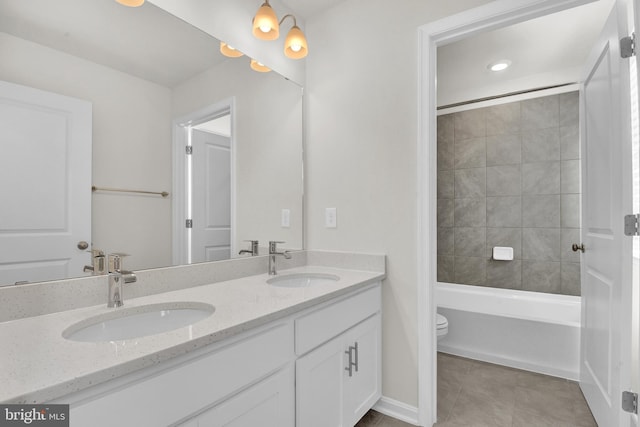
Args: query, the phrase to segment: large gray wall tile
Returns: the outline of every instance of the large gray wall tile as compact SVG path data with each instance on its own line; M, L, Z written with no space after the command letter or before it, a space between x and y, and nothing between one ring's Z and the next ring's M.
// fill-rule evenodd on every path
M486 236L487 244L487 258L492 256L493 247L499 246L502 247L513 247L514 259L522 259L522 228L487 228Z
M459 256L466 257L485 257L486 249L486 227L455 227L454 236L454 254L457 258Z
M564 126L560 127L560 143L561 159L565 160L574 159L580 159L579 127L576 123L576 125Z
M503 196L499 197L487 197L487 227L521 227L522 223L522 204L521 197L515 196Z
M554 293L560 293L561 289L561 264L558 262L549 262L523 261L522 268L522 289L528 291Z
M487 196L498 196L521 195L521 169L520 165L504 165L502 166L495 166L487 167L486 178L486 192Z
M488 166L500 165L521 164L522 137L521 133L513 133L511 134L506 134L490 136L486 137L487 163Z
M561 234L560 229L530 228L523 228L522 241L522 256L524 260L549 261L555 261L560 262L561 258Z
M453 199L454 195L454 170L448 171L439 171L437 174L437 199Z
M519 132L521 120L520 103L517 102L493 106L486 109L486 132L487 136Z
M454 129L455 141L473 138L484 137L486 136L486 109L482 108L460 112L454 114Z
M560 151L560 136L558 127L552 128L540 129L524 131L522 137L522 160L524 163L556 160L560 160L561 156Z
M437 255L454 255L454 227L438 227L437 232Z
M570 194L566 195L561 195L561 227L566 228L580 228L580 194Z
M579 94L578 90L577 91L559 94L559 126L564 126L577 125L579 122Z
M438 116L437 121L437 160L438 170L453 170L454 152L454 118L452 113L448 115Z
M486 227L486 198L481 198L479 199L455 199L454 214L454 227Z
M456 139L454 145L454 169L473 168L482 167L486 166L486 139L484 136L479 138L474 138L462 140Z
M454 262L454 277L455 283L460 283L472 285L484 285L486 282L486 268L487 260L486 258L464 257L455 257Z
M580 183L580 160L566 160L561 162L561 194L569 194L571 193L576 194L581 192Z
M437 199L437 225L440 227L454 227L454 199Z
M454 256L437 256L437 281L441 282L455 283L454 274Z
M538 227L547 228L560 228L561 204L560 195L543 195L541 196L523 196L522 201L522 226L530 228Z
M441 115L437 117L437 139L448 142L454 142L454 114L448 114L446 115Z
M567 295L574 295L578 296L581 295L581 284L580 277L581 279L580 264L578 263L564 263L564 261L561 265L561 293Z
M522 164L522 194L532 195L553 194L560 194L560 161L549 162L528 163Z
M511 289L521 289L522 285L522 264L521 260L505 261L488 260L487 264L486 281L487 286Z
M557 94L549 96L521 101L522 127L523 130L534 129L541 129L555 127L559 127L559 99Z
M471 169L465 169L455 170L454 177L454 194L455 198L476 198L485 197L486 193L486 168L475 168Z

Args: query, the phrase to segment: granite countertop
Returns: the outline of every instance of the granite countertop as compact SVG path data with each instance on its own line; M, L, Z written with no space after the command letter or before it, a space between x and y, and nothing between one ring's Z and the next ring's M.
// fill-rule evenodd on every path
M0 385L0 403L43 403L112 379L143 369L299 311L357 289L384 278L384 273L324 267L305 266L281 271L280 275L296 273L328 273L341 277L337 282L302 288L290 288L267 285L266 280L270 277L266 274L257 275L127 300L124 288L125 308L168 302L195 302L211 304L216 308L213 315L190 326L151 336L115 342L75 342L63 338L62 332L79 321L118 309L107 308L105 304L4 322L0 324Z

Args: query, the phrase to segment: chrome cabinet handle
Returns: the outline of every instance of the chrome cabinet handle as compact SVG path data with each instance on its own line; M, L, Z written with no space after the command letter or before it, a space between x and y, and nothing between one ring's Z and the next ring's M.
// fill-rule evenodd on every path
M352 356L353 358L352 351L353 347L351 346L349 346L349 350L344 353L348 355L348 366L344 368L349 373L349 377L352 377L353 375L352 366L353 368L353 361Z
M349 372L349 377L353 377L353 370L355 367L355 372L358 372L358 344L356 341L354 346L349 346L349 349L345 352L349 357L348 362L348 366L344 369ZM354 352L355 354L355 363L354 360Z
M358 342L355 342L354 348L355 352L355 372L358 372L359 362L359 355L358 346Z
M584 244L580 243L582 244L579 245L575 243L572 246L572 250L575 252L580 251L583 253L585 252L585 248Z

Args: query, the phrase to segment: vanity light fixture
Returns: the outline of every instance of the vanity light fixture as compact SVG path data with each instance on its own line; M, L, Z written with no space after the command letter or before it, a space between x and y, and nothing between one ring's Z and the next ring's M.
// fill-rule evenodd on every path
M502 71L506 69L511 65L511 61L506 59L501 60L490 63L487 67L488 69L495 72Z
M230 46L226 43L221 41L220 44L220 51L223 55L228 57L235 58L243 56L243 53L234 48Z
M263 64L254 59L251 59L250 67L255 71L260 72L266 73L271 71L271 69L267 67Z
M252 31L254 36L262 40L276 40L279 36L279 25L277 16L269 3L269 0L266 0L261 6L253 19L253 29Z
M125 6L132 7L138 7L144 4L145 0L115 0L119 3Z
M265 0L257 12L253 19L252 28L252 32L255 37L262 40L276 40L279 36L279 28L287 17L293 18L293 26L288 33L285 40L284 49L285 56L292 59L301 59L307 56L308 52L307 41L305 35L297 25L295 16L288 14L278 21L277 16L269 3L269 0Z
M300 59L306 57L308 53L307 42L303 32L297 25L296 18L292 15L289 14L284 16L280 22L280 24L288 17L292 18L294 22L293 26L286 36L284 47L284 53L288 58L295 59Z

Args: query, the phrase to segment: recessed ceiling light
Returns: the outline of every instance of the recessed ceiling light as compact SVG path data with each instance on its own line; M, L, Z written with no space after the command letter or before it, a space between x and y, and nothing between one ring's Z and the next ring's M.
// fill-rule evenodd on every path
M506 60L502 60L490 63L487 67L489 70L494 71L500 71L504 70L510 66L512 61L504 59Z

